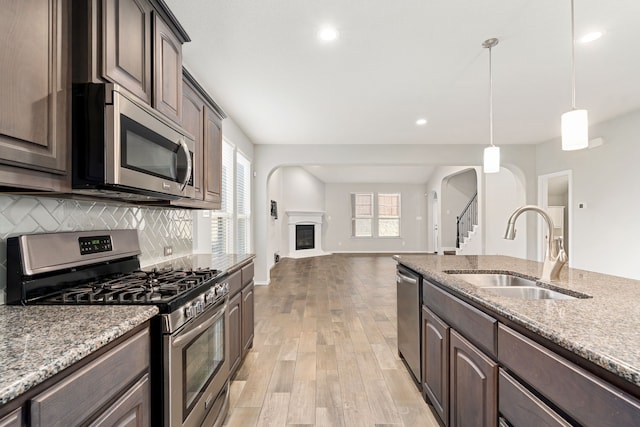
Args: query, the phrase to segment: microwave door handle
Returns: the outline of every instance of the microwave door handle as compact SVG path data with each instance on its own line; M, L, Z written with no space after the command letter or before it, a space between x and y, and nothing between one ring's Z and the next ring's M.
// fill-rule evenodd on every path
M190 152L188 147L185 141L184 142L184 138L180 138L178 142L184 151L186 156L187 164L187 168L185 176L183 182L182 181L181 191L183 191L187 185L191 176L192 168L192 164Z

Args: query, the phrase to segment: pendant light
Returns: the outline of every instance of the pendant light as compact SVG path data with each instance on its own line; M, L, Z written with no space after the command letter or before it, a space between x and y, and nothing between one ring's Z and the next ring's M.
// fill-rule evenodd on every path
M482 46L489 49L489 114L490 136L490 146L484 149L484 156L483 169L484 173L497 173L500 169L500 148L494 145L493 140L493 95L492 72L492 63L491 54L492 48L498 44L499 40L496 38L486 39L482 44Z
M561 118L561 128L562 150L567 151L582 149L588 147L588 114L586 109L576 109L575 100L576 96L575 85L575 39L574 16L574 0L571 0L571 26L572 48L572 74L571 78L572 84L572 110L563 114Z

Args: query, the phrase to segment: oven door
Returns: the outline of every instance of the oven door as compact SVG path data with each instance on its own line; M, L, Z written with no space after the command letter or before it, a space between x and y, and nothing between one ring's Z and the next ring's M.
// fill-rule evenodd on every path
M105 184L182 197L195 197L192 173L192 158L195 147L195 142L192 137L170 121L148 107L141 105L121 90L115 89L113 93L113 103L107 105L106 148L106 169Z
M194 320L172 335L165 335L164 341L165 362L164 371L164 398L165 424L174 427L184 427L199 426L212 408L225 385L229 373L228 362L227 303L226 298L222 303L208 308Z

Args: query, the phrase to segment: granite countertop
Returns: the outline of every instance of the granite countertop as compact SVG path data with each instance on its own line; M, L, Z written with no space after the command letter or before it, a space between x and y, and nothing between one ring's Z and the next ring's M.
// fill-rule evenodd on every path
M394 257L397 261L407 266L456 293L512 321L640 387L640 321L640 281L564 267L559 280L549 285L571 292L586 294L592 298L565 300L527 300L496 296L487 291L466 282L459 276L445 273L445 271L474 272L513 272L533 278L541 276L542 263L504 256L480 256L403 255Z
M230 273L236 271L240 266L249 262L255 258L255 254L230 254L222 255L200 254L192 254L155 264L141 267L146 270L153 268L162 268L169 267L183 269L212 268Z
M0 404L6 403L61 371L146 321L158 313L157 306L12 306L0 305Z

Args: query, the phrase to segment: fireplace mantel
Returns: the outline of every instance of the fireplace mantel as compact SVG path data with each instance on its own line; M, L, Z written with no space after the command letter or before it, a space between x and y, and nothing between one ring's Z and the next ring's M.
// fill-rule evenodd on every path
M294 258L301 258L324 255L330 254L322 250L322 229L324 212L320 211L285 211L288 217L289 249L289 257ZM315 247L311 249L296 250L296 225L310 225L314 224L314 235Z

